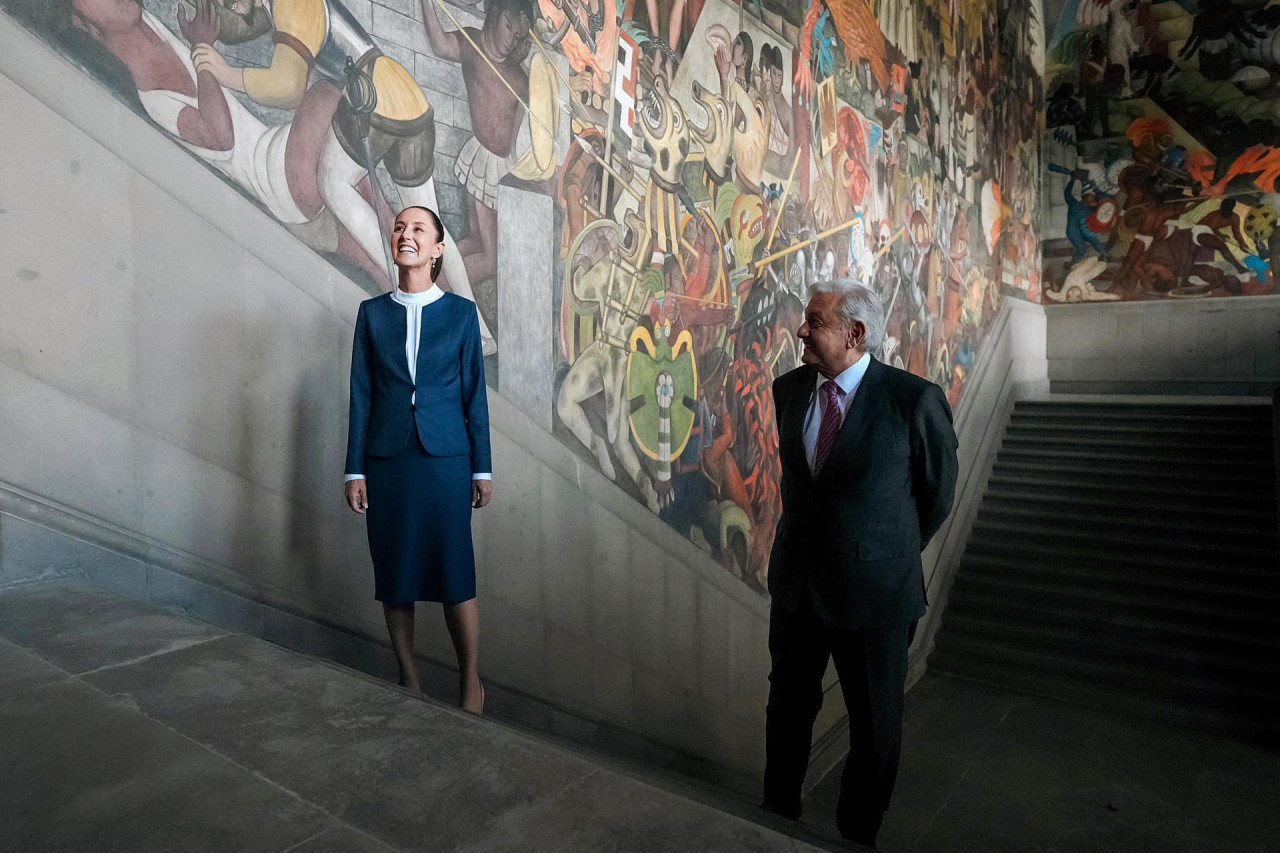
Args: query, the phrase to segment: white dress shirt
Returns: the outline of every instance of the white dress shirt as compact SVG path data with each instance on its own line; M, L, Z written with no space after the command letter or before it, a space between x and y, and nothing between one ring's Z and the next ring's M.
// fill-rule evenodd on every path
M817 443L821 427L825 396L821 389L828 378L819 373L816 381L811 403L804 422L803 440L807 463L812 473ZM859 360L835 377L838 388L838 397L841 415L841 425L848 412L860 384L868 368L870 361L870 353L865 353Z
M443 297L443 291L433 283L427 290L413 293L406 292L397 287L391 293L391 299L406 308L406 355L408 370L412 382L416 385L417 356L421 341L423 309ZM472 480L492 480L492 473L473 473ZM344 478L348 481L366 478L361 474L347 474ZM411 403L416 403L416 389L411 396Z

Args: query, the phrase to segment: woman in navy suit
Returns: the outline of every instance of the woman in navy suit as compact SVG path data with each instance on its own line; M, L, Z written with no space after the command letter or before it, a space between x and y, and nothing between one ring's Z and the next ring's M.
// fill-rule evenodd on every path
M415 603L419 601L441 602L458 661L461 707L475 714L482 713L484 694L477 670L479 623L471 529L471 509L486 506L491 498L491 462L486 388L477 309L474 303L435 286L444 250L443 229L434 210L410 206L397 216L390 242L400 278L397 290L362 302L357 318L353 348L345 494L350 509L367 516L367 530L375 575L377 600L383 603L386 622L399 667L401 685L417 692L420 688L413 648Z

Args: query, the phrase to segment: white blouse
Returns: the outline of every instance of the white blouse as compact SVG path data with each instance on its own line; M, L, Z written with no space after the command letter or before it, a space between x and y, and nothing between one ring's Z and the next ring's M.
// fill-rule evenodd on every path
M421 341L422 321L423 308L437 301L445 294L434 284L426 290L414 293L405 292L398 287L391 292L391 299L406 308L406 346L405 351L410 379L416 384L416 376L417 356ZM492 480L492 473L473 473L472 480ZM364 479L364 475L347 474L346 481ZM416 402L416 390L411 397L411 402Z
M427 290L410 294L397 287L391 294L392 300L405 307L407 328L406 339L406 355L411 381L416 384L416 372L417 354L421 343L422 311L424 307L433 303L442 297L444 292L433 283ZM411 397L411 403L416 403L416 390Z

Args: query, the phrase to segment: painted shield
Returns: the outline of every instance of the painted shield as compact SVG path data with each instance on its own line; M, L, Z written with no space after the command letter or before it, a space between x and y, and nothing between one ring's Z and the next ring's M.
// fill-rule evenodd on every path
M1118 216L1118 206L1114 200L1108 198L1101 201L1087 219L1086 224L1090 231L1098 235L1105 235L1109 233L1116 223Z
M627 395L631 432L642 453L662 465L668 464L683 452L692 432L698 388L698 380L691 333L687 330L680 331L673 342L671 323L666 321L658 325L653 336L642 326L633 332L627 370Z

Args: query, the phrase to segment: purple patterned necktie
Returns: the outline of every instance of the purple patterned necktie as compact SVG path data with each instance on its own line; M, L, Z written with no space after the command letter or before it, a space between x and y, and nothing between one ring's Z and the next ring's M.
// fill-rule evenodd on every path
M824 395L822 418L814 455L813 474L819 472L834 446L842 424L842 414L839 401L840 389L835 380L827 380L820 388Z

